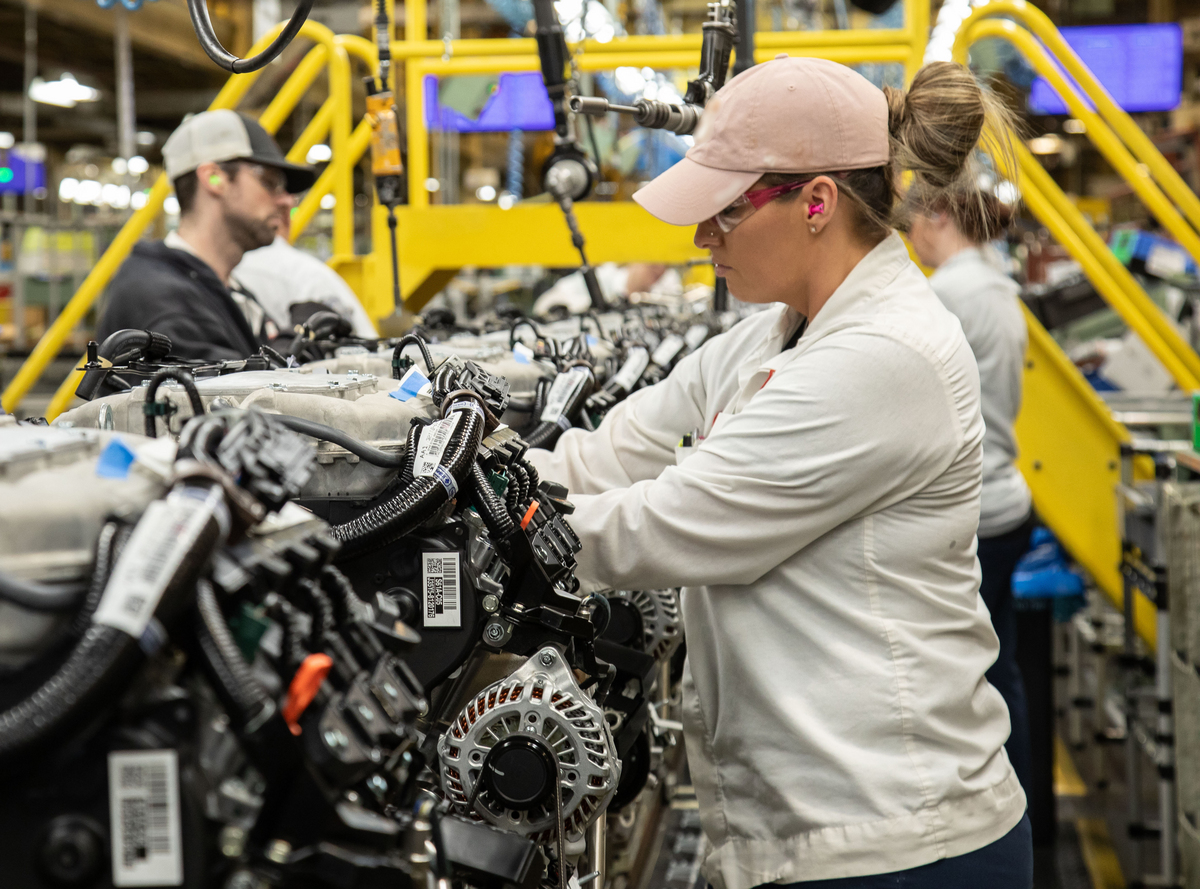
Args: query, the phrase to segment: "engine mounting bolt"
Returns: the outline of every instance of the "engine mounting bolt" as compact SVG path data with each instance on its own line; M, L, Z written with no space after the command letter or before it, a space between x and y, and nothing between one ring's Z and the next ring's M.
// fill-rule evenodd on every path
M498 642L503 638L504 630L500 624L492 623L487 626L485 632L486 637L488 642Z
M242 856L245 845L245 829L234 825L228 824L221 829L219 840L221 853L226 857L235 858Z
M429 711L429 707L428 703L425 699L421 699L418 703L417 708L418 713L421 717L427 715Z
M499 607L499 597L494 594L486 594L482 600L482 606L485 612L489 613L493 613L497 611Z
M291 844L284 840L280 839L276 839L271 842L267 851L267 858L273 862L279 864L284 864L288 859L292 850Z
M366 722L371 722L374 718L374 714L369 707L364 704L359 704L357 707L358 712Z
M555 660L555 655L549 651L541 653L540 660L541 664L548 667L554 664Z

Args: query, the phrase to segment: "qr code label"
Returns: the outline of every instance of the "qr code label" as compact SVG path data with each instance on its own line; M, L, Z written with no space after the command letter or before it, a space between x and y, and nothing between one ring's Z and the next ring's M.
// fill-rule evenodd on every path
M118 751L109 754L109 788L111 829L112 879L115 887L178 886L183 884L183 870L177 754L174 750Z
M461 624L459 569L460 564L459 553L423 553L422 579L423 585L423 627L460 628Z

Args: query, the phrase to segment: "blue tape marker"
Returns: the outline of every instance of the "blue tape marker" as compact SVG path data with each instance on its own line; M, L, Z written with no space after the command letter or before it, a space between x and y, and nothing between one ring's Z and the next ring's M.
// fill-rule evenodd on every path
M439 465L433 468L432 476L443 485L447 492L449 497L453 498L456 494L458 490L458 485L454 478L444 467Z
M103 478L124 479L128 476L130 468L137 458L135 452L119 438L113 438L99 456L96 466L96 475Z
M398 388L390 392L390 396L402 402L406 402L419 394L421 390L430 382L426 376L414 366L403 377Z

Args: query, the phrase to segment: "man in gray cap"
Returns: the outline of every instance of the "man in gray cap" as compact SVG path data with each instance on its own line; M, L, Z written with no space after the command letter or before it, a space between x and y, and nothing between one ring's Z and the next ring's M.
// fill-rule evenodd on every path
M290 163L268 133L255 121L230 109L204 112L185 121L164 144L163 153L167 176L172 180L180 207L180 226L162 241L138 243L109 285L97 329L99 340L125 327L154 330L171 338L173 357L211 361L246 358L276 332L264 309L230 274L245 252L273 243L277 221L291 211L295 195L310 188L317 177L311 168Z

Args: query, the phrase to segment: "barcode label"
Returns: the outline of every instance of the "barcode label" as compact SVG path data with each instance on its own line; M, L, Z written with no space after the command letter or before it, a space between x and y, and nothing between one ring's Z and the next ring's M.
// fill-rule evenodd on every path
M459 598L459 552L454 552L423 553L422 579L423 585L424 627L442 627L461 628L461 614Z
M113 627L139 639L151 619L163 593L188 551L192 548L202 529L222 503L220 491L214 487L203 498L183 490L172 491L166 498L150 504L138 523L115 568L93 617L94 623Z
M660 367L665 368L670 364L686 344L684 338L676 334L672 334L664 339L655 350L652 356L653 363Z
M108 759L113 883L115 887L178 886L183 884L183 870L177 753L173 750L111 752Z
M646 348L639 346L630 349L626 359L619 371L613 376L613 381L627 391L632 390L648 366L650 358L649 352Z
M589 371L582 367L575 367L556 377L547 396L546 403L540 418L540 422L557 423L570 402L575 396L578 391L586 382Z
M422 430L417 449L413 472L415 477L434 476L434 470L438 467L461 417L458 411L448 417L430 424Z

